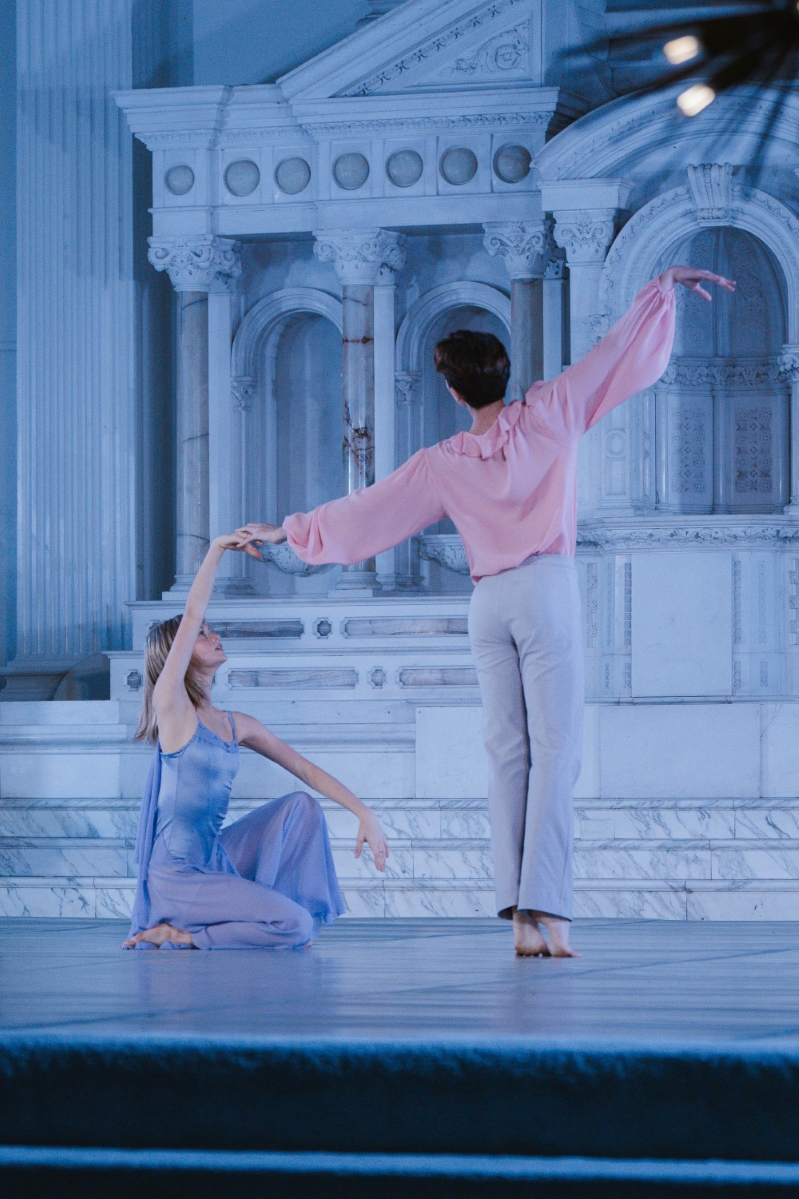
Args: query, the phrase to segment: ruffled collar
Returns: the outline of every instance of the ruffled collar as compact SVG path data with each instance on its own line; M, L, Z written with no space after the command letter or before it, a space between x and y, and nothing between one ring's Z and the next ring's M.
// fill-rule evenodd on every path
M491 428L481 435L475 435L468 432L460 432L446 442L447 447L456 453L473 458L489 459L505 447L510 437L510 431L517 423L522 415L523 407L522 401L515 401L504 408Z

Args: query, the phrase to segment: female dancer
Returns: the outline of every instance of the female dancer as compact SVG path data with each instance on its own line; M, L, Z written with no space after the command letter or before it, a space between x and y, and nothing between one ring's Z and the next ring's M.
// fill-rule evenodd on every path
M703 280L734 290L734 283L701 269L674 266L641 290L629 311L592 350L553 381L533 384L523 401L504 406L509 364L503 345L491 335L459 331L435 346L435 363L455 400L471 412L472 429L417 453L391 475L371 487L285 519L282 527L253 523L238 531L244 542L287 542L309 564L359 563L448 516L461 534L475 587L470 607L469 633L482 696L489 778L488 795L498 914L512 919L517 954L571 956L569 926L572 910L572 790L579 773L584 689L579 596L575 569L577 449L581 436L610 410L661 377L670 356L674 330L674 287L678 282L709 301Z
M374 813L344 785L297 753L251 716L213 708L210 697L213 676L226 658L219 638L203 620L224 551L242 548L240 536L228 535L214 540L189 592L184 613L155 627L147 637L145 705L136 738L157 741L140 817L136 851L138 882L127 948L290 948L308 945L320 923L330 923L345 910L335 871L325 821L319 802L300 791L268 803L221 830L242 744L280 765L310 787L352 811L360 820L354 856L359 857L365 841L371 848L377 868L382 871L389 853L386 838Z

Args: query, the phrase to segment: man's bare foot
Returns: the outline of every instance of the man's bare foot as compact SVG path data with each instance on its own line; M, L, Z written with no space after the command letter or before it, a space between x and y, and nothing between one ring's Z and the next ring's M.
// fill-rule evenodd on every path
M549 914L535 911L530 914L531 918L546 929L549 937L549 954L554 957L569 957L574 958L582 956L577 952L569 946L570 921L565 919L553 916Z
M179 945L186 945L194 949L191 933L175 928L165 921L156 926L134 935L123 943L123 948L134 948L138 942L149 942L159 948L167 942Z
M513 915L514 945L517 956L550 956L550 951L546 941L538 927L537 921L531 913L519 911L514 908Z

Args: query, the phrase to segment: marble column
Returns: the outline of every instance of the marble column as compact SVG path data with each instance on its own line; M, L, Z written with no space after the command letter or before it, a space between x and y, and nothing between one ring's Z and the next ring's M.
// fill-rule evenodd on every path
M332 263L342 287L342 313L343 485L344 495L375 482L375 287L380 271L398 271L404 263L406 238L402 235L379 229L362 230L333 230L316 232L314 250L319 261ZM375 561L371 559L343 569L339 588L367 593L373 591L377 581Z
M132 86L132 4L127 0L17 0L17 217L18 224L17 351L17 471L18 501L16 658L3 673L19 676L19 687L10 684L3 697L49 699L62 673L81 659L103 650L125 648L128 600L137 595L137 410L136 287L133 268L132 141L111 90Z
M490 255L502 257L511 280L511 377L509 391L510 400L522 399L532 383L544 378L544 278L552 247L546 222L492 222L484 224L484 247Z
M378 273L374 293L374 319L375 467L375 482L392 473L396 465L395 344L395 300L394 271L385 265ZM377 584L382 591L394 590L396 586L396 561L394 547L378 555L376 559Z
M233 240L204 235L194 238L150 237L149 260L157 270L166 270L178 295L177 396L176 426L177 430L176 574L173 591L187 590L207 550L210 538L209 393L209 293L227 293L241 270L238 244ZM220 484L230 489L230 477L223 483L215 460L215 507L218 514ZM229 373L228 369L226 414L230 416ZM215 528L214 535L223 530Z

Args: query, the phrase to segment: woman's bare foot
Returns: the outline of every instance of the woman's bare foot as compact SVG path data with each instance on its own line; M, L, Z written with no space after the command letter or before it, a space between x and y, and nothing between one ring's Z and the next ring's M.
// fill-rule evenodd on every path
M149 942L159 948L167 942L179 945L186 945L194 949L191 933L175 928L165 921L156 926L134 935L123 943L123 948L134 948L138 942Z
M533 912L529 915L535 922L544 926L549 936L549 954L554 957L569 957L574 958L582 956L577 952L569 946L570 921L541 912Z
M550 950L545 939L538 928L537 921L533 914L514 909L513 915L514 944L516 956L550 956Z

